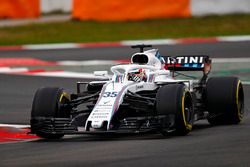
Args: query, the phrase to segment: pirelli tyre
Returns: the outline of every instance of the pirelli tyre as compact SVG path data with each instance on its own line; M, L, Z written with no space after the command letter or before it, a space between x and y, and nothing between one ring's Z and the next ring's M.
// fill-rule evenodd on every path
M44 87L46 88L41 88L36 91L33 101L32 105L31 118L31 131L40 137L50 139L58 139L63 137L65 135L61 134L57 134L47 133L43 131L41 131L36 127L37 121L37 120L47 118L51 119L56 118L69 118L70 114L68 110L61 106L69 101L70 101L70 97L68 93L66 93L62 88L48 87ZM44 125L39 125L42 126Z
M181 135L186 135L192 130L193 122L193 116L194 114L192 98L191 93L186 89L184 84L171 84L169 85L165 85L159 88L159 89L156 96L156 110L158 115L160 116L162 115L169 119L165 121L164 122L163 126L162 131L161 131L163 135L166 135L170 133L168 132L172 132L172 134Z
M206 103L209 114L208 118L208 122L212 125L227 124L237 124L241 122L244 114L244 93L242 84L240 80L236 77L214 77L208 79L206 87Z

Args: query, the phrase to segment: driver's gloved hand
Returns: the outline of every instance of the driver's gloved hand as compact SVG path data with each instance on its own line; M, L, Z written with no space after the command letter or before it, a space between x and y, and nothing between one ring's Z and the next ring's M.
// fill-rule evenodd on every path
M142 81L141 80L141 78L139 76L135 75L132 76L133 80L133 81L138 82Z

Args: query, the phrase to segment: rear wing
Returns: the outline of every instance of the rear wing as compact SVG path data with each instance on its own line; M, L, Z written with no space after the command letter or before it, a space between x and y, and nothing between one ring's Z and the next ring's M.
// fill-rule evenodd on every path
M185 56L167 57L163 57L165 61L165 69L173 71L204 71L204 73L208 73L210 71L211 67L211 58L210 60L209 56L203 55L185 55Z

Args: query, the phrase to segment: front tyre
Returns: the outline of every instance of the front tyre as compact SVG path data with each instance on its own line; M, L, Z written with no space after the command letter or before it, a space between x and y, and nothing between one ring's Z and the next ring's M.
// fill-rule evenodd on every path
M206 103L208 110L209 114L208 121L211 125L228 124L237 124L241 122L243 118L244 112L244 95L243 86L240 80L236 77L213 77L208 80L206 88Z
M52 139L57 139L61 138L65 135L63 134L59 134L47 132L43 130L43 124L42 124L38 121L44 119L50 118L48 119L59 118L69 118L70 114L70 112L67 108L63 107L63 105L70 101L70 97L68 93L65 92L62 88L46 87L45 88L41 88L36 91L33 101L32 105L31 116L31 132L36 134L38 136L43 138Z
M174 133L178 135L186 135L192 130L193 120L193 114L194 114L192 98L191 94L187 89L186 91L185 85L181 84L171 84L169 85L165 85L160 88L157 93L156 98L157 102L156 103L156 110L158 115L161 116L166 116L167 118L171 118L172 116L174 122L173 123L167 121L165 122L169 125L163 125L162 134L164 135L168 134L169 129L172 123L173 126L174 132Z

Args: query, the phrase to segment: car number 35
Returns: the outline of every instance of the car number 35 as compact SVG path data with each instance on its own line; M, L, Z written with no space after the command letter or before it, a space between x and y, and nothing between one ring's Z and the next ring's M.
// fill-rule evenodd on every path
M103 97L116 97L118 94L118 92L105 92L103 95Z

